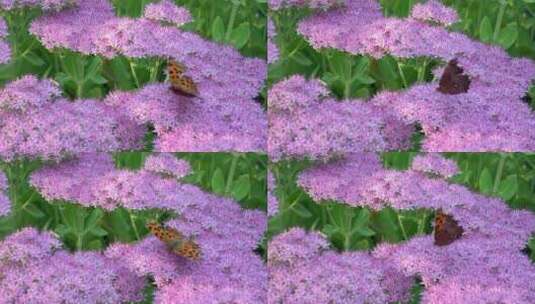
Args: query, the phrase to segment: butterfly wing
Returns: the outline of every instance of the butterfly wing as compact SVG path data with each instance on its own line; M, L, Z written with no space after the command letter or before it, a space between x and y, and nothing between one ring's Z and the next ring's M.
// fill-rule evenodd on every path
M458 223L451 215L446 214L439 210L436 214L435 221L434 244L440 246L445 246L450 244L461 237L464 231L462 227Z
M445 69L443 74L439 82L439 86L437 90L444 94L454 95L464 93L468 91L470 84L470 80L468 75L463 74L464 70L458 66L458 63L456 59L451 59Z
M198 260L200 258L201 252L199 245L197 244L192 240L186 240L177 245L172 251L178 255L194 260Z
M160 224L153 222L147 223L147 227L151 233L155 235L155 236L163 242L169 245L175 242L180 242L184 240L184 236L179 232L176 230L172 228L164 227Z
M155 222L150 222L146 225L150 232L163 242L171 249L173 253L194 260L199 260L201 253L200 246L190 239L186 240L183 235L183 234L172 228L162 226L162 225Z
M197 86L193 79L185 75L185 66L175 61L171 60L168 63L167 70L169 78L171 84L171 88L175 93L188 96L196 96L199 94Z

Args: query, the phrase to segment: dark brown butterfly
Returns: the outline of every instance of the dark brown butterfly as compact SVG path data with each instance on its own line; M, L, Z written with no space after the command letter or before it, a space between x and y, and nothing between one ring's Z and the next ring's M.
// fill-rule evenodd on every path
M452 216L444 213L440 210L436 211L435 221L434 244L438 246L445 246L450 244L461 237L464 231L462 227L458 223Z
M460 67L458 65L457 59L453 59L449 61L449 62L444 71L439 83L438 91L444 94L454 95L468 92L468 90L471 82L468 75L463 74L464 70Z
M178 62L173 60L168 61L167 69L168 77L171 84L171 89L176 93L181 95L190 96L198 96L199 92L198 91L197 85L193 80L193 79L185 75L186 70L185 66Z
M185 239L183 234L172 228L162 226L162 225L156 222L152 221L147 224L147 227L151 233L155 235L159 239L167 245L172 252L180 256L194 260L198 260L201 255L201 250L198 244L197 244L191 239Z

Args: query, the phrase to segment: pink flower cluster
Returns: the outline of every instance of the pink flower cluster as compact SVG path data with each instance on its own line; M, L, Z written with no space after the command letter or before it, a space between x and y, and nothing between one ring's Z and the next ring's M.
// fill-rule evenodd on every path
M191 15L187 9L181 7L177 7L172 1L166 0L162 0L157 3L150 3L145 6L144 17L148 19L159 21L172 24L176 26L181 26L187 23L191 22Z
M4 64L8 62L10 60L11 56L11 50L9 45L6 40L5 40L8 34L8 28L7 24L4 19L0 17L0 64Z
M184 160L177 159L174 155L165 153L160 153L156 154L152 154L145 160L144 167L145 170L161 174L164 176L171 176L177 179L180 179L187 175L191 173L191 168L188 162Z
M112 151L137 148L141 147L145 128L126 117L120 108L104 104L95 100L83 100L73 103L61 97L57 85L47 80L40 80L33 76L26 76L10 83L0 91L0 156L6 159L21 157L57 158L76 153L100 151Z
M450 10L433 1L422 6L416 6L413 17L417 18L400 19L383 17L378 2L371 0L349 0L345 7L317 14L302 21L299 25L299 31L316 48L335 48L354 54L366 54L378 58L387 54L402 58L423 57L440 58L447 61L455 57L466 74L470 77L471 83L468 93L453 95L446 95L436 91L438 83L419 84L400 92L382 92L368 103L384 107L407 124L419 123L425 134L422 148L427 151L530 151L535 149L535 135L526 131L535 128L535 114L521 100L535 75L535 64L528 59L512 58L501 48L477 42L464 35L418 20L431 18L439 23L454 22L454 17ZM446 19L440 20L438 14Z
M357 100L347 100L340 102L329 96L326 86L318 80L309 80L297 75L273 85L268 94L269 104L269 119L268 154L275 160L287 157L294 157L325 158L335 155L358 151L378 151L404 149L408 147L413 127L403 123L380 107Z
M240 151L244 152L257 151L264 151L266 146L267 129L266 116L261 107L250 99L237 99L231 102L215 99L190 98L178 95L171 91L168 84L150 84L137 91L119 92L111 92L103 102L114 107L119 107L133 120L140 124L151 123L154 127L157 137L155 141L155 150L161 152L175 152L180 151L195 152Z
M0 299L0 304L17 303L64 303L68 304L83 303L116 303L142 300L142 290L144 286L144 280L137 276L122 265L96 252L80 252L72 254L61 249L60 241L50 233L40 233L33 228L26 228L9 236L0 242L0 288L2 292Z
M268 203L268 207L267 212L268 216L273 216L277 214L279 210L279 203L275 193L276 182L274 177L271 171L268 171L267 179L268 191L267 189Z
M429 0L424 3L416 3L412 9L411 18L418 20L431 22L447 26L449 26L458 21L458 16L455 10L445 6L437 0Z
M0 8L6 10L11 10L24 7L38 7L44 10L54 10L58 11L64 8L73 6L79 1L75 0L0 0Z
M380 304L407 300L410 295L409 290L412 283L410 278L404 276L386 263L376 259L365 253L353 252L340 253L329 249L328 242L319 233L307 233L300 228L294 228L272 239L269 245L268 261L269 267L269 293L268 303L272 304L281 303L294 304L343 303Z
M267 59L268 63L273 63L279 59L279 50L276 44L275 43L275 36L277 35L275 26L272 20L268 17L267 25L268 29L267 50L268 48L268 57Z
M330 8L335 7L341 6L345 4L346 0L269 0L268 3L269 7L274 10L278 10L283 8L295 6L296 7L307 7L317 9L321 9L325 10Z
M388 205L401 210L420 208L441 209L455 218L464 229L462 237L449 246L438 247L434 245L432 236L425 236L414 238L403 244L395 245L382 244L372 254L408 277L420 275L426 288L423 298L423 304L436 303L437 299L450 303L484 303L497 302L525 304L534 302L535 289L531 283L535 275L535 269L521 252L535 228L535 217L528 211L511 210L501 200L474 193L463 186L449 183L444 179L430 178L425 174L414 170L398 171L383 169L376 154L351 154L346 159L312 168L302 173L299 178L299 184L316 200L335 200L354 206L365 206L375 209L380 209ZM443 164L436 159L426 164L426 171L430 169L434 172L440 172ZM438 164L437 168L428 167L433 163Z
M195 186L180 183L175 179L152 172L156 168L160 172L161 167L154 164L161 162L171 163L171 167L176 167L177 163L171 161L170 156L149 158L145 168L138 171L115 170L111 156L103 154L86 154L77 159L42 168L31 175L31 183L48 200L62 199L76 202L86 206L96 206L111 210L120 206L136 210L152 208L160 208L170 210L180 214L178 218L165 224L177 229L188 237L193 236L202 249L202 257L200 261L191 261L173 254L167 249L166 245L154 237L148 237L135 244L113 244L105 252L106 257L142 277L151 275L155 279L158 289L155 296L156 303L221 303L226 301L239 304L262 303L266 296L267 270L260 257L253 252L266 227L266 217L261 211L243 210L234 201L205 193ZM164 171L175 171L169 168Z
M411 168L412 170L427 173L431 176L437 176L442 177L449 178L453 176L458 173L458 169L457 165L454 161L443 158L440 154L428 153L429 154L418 155L413 159Z
M4 173L4 172L0 171L0 217L3 216L7 215L10 211L11 210L11 206L9 198L6 193L8 189L8 182L7 178Z

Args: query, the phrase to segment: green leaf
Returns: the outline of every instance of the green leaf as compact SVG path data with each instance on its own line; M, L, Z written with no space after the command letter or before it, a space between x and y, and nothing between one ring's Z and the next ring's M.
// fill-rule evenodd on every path
M509 175L505 180L501 182L498 191L498 195L503 199L507 201L514 197L518 189L518 184L517 175Z
M497 41L503 48L507 49L511 47L516 41L518 37L518 31L516 22L512 22L507 25L500 33Z
M36 206L32 204L29 204L25 206L24 210L34 217L39 218L41 218L47 215Z
M295 213L304 218L308 218L312 217L312 213L305 207L300 204L297 204L291 208Z
M38 66L42 66L46 64L46 62L37 55L31 52L29 52L23 57L25 58L33 65Z
M96 84L102 85L108 83L108 80L102 76L98 74L96 74L91 76L90 75L89 79Z
M243 174L245 175L240 176L236 182L234 183L235 187L232 190L232 195L235 199L239 201L245 198L250 193L251 185L250 179L248 174Z
M361 236L370 237L376 234L373 230L367 227L360 227L354 231Z
M103 216L103 212L99 209L94 209L89 215L89 216L85 218L85 230L90 230L96 226L98 222Z
M484 168L479 178L479 188L482 193L489 194L492 192L492 186L493 188L492 181L492 177L489 169L488 168Z
M224 192L225 188L225 179L222 170L218 167L213 174L211 180L211 184L212 190L216 193L221 194Z
M480 40L487 43L491 41L492 37L492 26L490 20L487 16L485 16L480 24L479 33Z
M358 74L354 76L354 79L358 81L360 83L369 85L375 83L376 81L375 79L365 74Z
M225 27L222 18L219 16L217 16L212 25L211 33L214 40L219 42L223 41L225 33L224 34L224 29Z
M304 55L298 52L296 54L295 52L293 56L290 57L293 59L298 63L305 66L309 66L313 64L313 62Z
M108 233L108 232L100 227L96 226L98 227L95 227L89 231L92 234L99 237L103 237L109 234Z
M232 31L230 38L230 42L238 49L240 49L244 47L247 43L249 39L250 35L250 26L248 22L243 22L245 23L242 23L236 28Z

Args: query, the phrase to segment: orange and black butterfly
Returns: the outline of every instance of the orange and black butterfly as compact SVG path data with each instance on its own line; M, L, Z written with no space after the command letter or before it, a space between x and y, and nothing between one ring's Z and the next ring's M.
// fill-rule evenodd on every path
M449 61L449 62L444 71L439 83L438 91L444 94L454 95L468 92L468 90L471 82L469 76L465 74L463 74L464 70L458 66L458 62L456 58Z
M185 239L184 235L173 228L165 227L158 223L151 220L147 225L148 230L168 246L172 252L180 256L194 260L198 260L201 255L201 250L199 245L195 243L192 239Z
M444 213L440 210L436 211L435 221L434 244L438 246L445 246L450 244L461 237L464 231L462 227L458 223L452 216Z
M198 91L197 85L193 80L193 79L185 75L186 69L184 65L178 62L173 60L169 60L167 67L167 72L169 80L171 84L171 88L175 93L187 96L198 96L199 92Z

